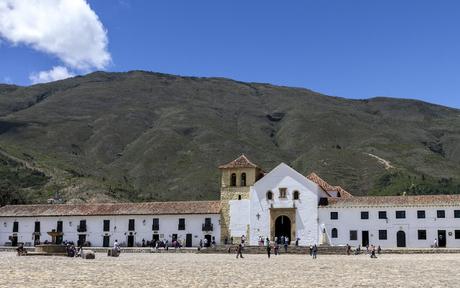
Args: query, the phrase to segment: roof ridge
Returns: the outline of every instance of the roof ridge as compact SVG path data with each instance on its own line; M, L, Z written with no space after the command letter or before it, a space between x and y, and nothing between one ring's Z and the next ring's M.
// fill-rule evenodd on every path
M123 205L140 204L138 205L147 204L153 204L176 203L199 203L216 202L220 202L220 200L189 200L191 201L183 200L178 201L159 201L137 202L102 202L80 203L45 203L23 204L10 204L2 206L0 208L1 209L5 207L27 207L50 206L79 206L100 205Z
M231 168L245 168L249 167L250 168L258 168L258 166L248 159L246 155L245 154L241 154L240 156L233 160L225 164L219 166L220 169Z

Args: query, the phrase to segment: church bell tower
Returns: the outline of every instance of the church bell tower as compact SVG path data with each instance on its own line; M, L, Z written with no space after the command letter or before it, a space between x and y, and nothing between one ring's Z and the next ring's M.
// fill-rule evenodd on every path
M229 201L234 200L250 200L250 187L253 186L256 181L262 177L262 170L248 159L245 155L241 155L236 159L226 164L219 166L221 173L221 188L220 192L221 206L221 238L223 243L225 243L225 238L229 244L231 236L229 228L230 220L230 208ZM246 236L249 240L249 228Z

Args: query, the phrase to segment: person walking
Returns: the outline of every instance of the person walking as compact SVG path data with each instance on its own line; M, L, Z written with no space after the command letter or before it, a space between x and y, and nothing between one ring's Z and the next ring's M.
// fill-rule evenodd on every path
M371 254L370 258L377 258L376 255L376 250L374 245L371 245Z
M240 256L240 258L244 258L242 254L242 244L240 244L242 243L238 244L237 248L237 252L236 256L237 260Z
M315 259L317 258L317 246L315 243L312 249L312 258Z
M270 243L269 243L266 248L267 252L267 255L269 259L271 255L271 247Z
M309 247L309 255L312 256L313 247L311 244Z

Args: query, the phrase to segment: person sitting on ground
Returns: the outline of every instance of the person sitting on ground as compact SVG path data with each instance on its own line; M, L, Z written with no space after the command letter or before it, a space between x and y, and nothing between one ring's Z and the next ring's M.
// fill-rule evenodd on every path
M26 254L26 249L25 251L24 247L22 243L16 248L17 254L18 256L22 256Z
M361 248L359 244L355 251L355 255L357 255L361 253Z
M69 248L69 257L75 257L76 255L76 249L74 245L75 244L71 244Z
M351 246L348 244L346 244L346 251L347 255L350 255L351 253Z

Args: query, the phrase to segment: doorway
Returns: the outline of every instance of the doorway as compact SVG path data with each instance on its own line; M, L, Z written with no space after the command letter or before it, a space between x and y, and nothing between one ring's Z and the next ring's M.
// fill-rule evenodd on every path
M153 234L152 237L152 242L154 246L158 240L159 242L159 234Z
M14 236L11 236L11 246L18 246L18 237L16 235L12 235Z
M85 245L86 240L86 236L85 234L82 234L78 235L78 237L77 246L81 246Z
M127 240L127 247L133 247L134 245L134 235L128 235Z
M103 238L103 247L109 247L110 245L110 236L106 235L104 235Z
M282 236L287 237L291 240L291 222L290 218L284 215L280 215L275 221L275 237L277 237L279 241L280 240Z
M396 235L397 237L397 247L406 247L406 236L404 231L398 231Z
M37 245L41 244L40 243L40 234L35 234L34 237L34 246Z
M186 234L186 247L192 247L192 234Z
M438 246L441 247L446 247L446 230L438 230Z
M205 235L205 239L207 240L206 243L205 247L210 247L212 239L212 236L208 234L209 235Z
M362 231L362 247L365 247L369 245L369 231Z

